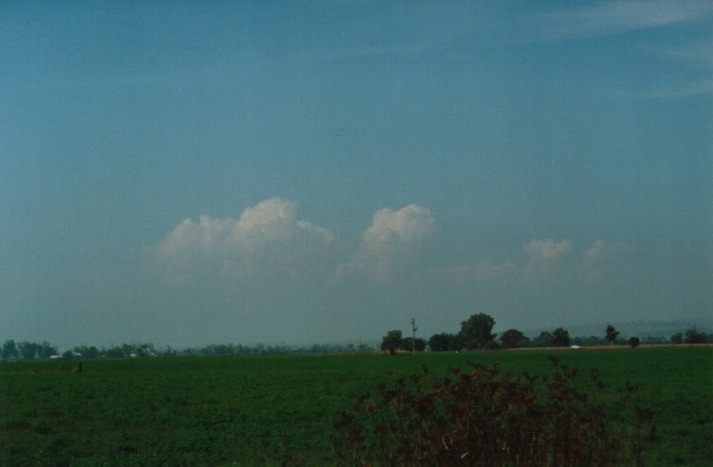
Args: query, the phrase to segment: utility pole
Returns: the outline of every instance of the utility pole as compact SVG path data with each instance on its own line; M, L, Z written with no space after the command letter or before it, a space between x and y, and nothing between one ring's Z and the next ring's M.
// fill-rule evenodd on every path
M415 325L415 318L411 318L412 330L412 349L414 356L416 352L416 343L415 339L417 327Z

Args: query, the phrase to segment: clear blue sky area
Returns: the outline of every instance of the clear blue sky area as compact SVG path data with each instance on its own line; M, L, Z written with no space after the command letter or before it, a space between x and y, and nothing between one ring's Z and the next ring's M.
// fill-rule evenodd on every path
M713 318L713 3L707 1L507 2L258 1L254 2L24 2L0 1L0 339L49 341L62 347L148 341L176 347L211 343L306 343L380 338L388 329L408 329L414 317L422 336L455 331L470 314L487 313L495 318L497 330L682 319L696 325Z

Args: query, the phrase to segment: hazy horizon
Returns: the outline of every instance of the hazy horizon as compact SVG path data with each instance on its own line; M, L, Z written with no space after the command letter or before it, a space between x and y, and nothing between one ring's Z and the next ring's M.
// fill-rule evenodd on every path
M47 341L59 346L148 341L178 347L216 343L315 343L379 338L390 329L406 330L414 317L421 336L454 331L473 313L493 315L497 330L572 327L585 324L683 320L711 322L713 302L713 3L691 0L537 3L427 2L90 2L0 2L0 216L0 339Z

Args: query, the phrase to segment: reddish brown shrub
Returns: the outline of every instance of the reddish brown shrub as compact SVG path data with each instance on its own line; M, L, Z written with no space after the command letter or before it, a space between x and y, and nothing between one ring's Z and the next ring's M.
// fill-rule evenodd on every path
M625 463L629 465L639 465L644 439L644 425L652 415L638 407L632 407L632 420L628 430L612 429L601 393L604 386L599 380L598 371L592 369L590 386L587 392L577 389L573 383L578 370L560 366L556 357L552 357L553 374L542 377L525 374L516 377L502 372L497 365L488 368L474 363L469 371L451 370L448 377L434 383L425 366L421 374L399 379L394 387L380 387L378 395L359 399L352 411L343 413L336 426L342 436L335 446L344 463L356 465L533 466L604 466ZM636 389L628 384L623 398L629 397Z

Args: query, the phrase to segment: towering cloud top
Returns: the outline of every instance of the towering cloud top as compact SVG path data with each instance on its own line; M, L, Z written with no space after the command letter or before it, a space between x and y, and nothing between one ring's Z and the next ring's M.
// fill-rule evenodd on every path
M219 270L223 274L245 276L257 273L278 272L295 275L306 265L306 256L312 251L331 244L335 238L329 230L296 218L297 204L281 198L274 198L261 202L253 207L245 209L238 220L229 217L221 219L205 215L200 216L198 222L188 219L184 220L155 249L156 256L167 269L163 271L173 280L183 281L203 269Z
M296 218L297 204L281 198L274 198L261 202L253 207L245 209L237 220L230 217L219 219L204 214L196 221L189 219L182 221L153 251L160 274L172 281L183 282L199 274L219 275L231 279L265 278L276 275L291 277L323 275L340 281L350 276L364 277L374 282L385 283L393 276L396 269L405 267L415 255L418 243L436 228L436 224L428 208L412 204L396 211L386 208L377 211L373 216L372 224L363 232L361 242L351 260L340 265L330 249L336 239L330 230Z
M353 259L348 263L341 265L335 273L335 277L342 278L354 274L366 275L369 279L375 282L386 282L391 278L396 267L407 262L417 244L436 228L436 222L427 208L413 204L396 211L386 208L379 210L374 214L371 226L363 234L361 243Z

